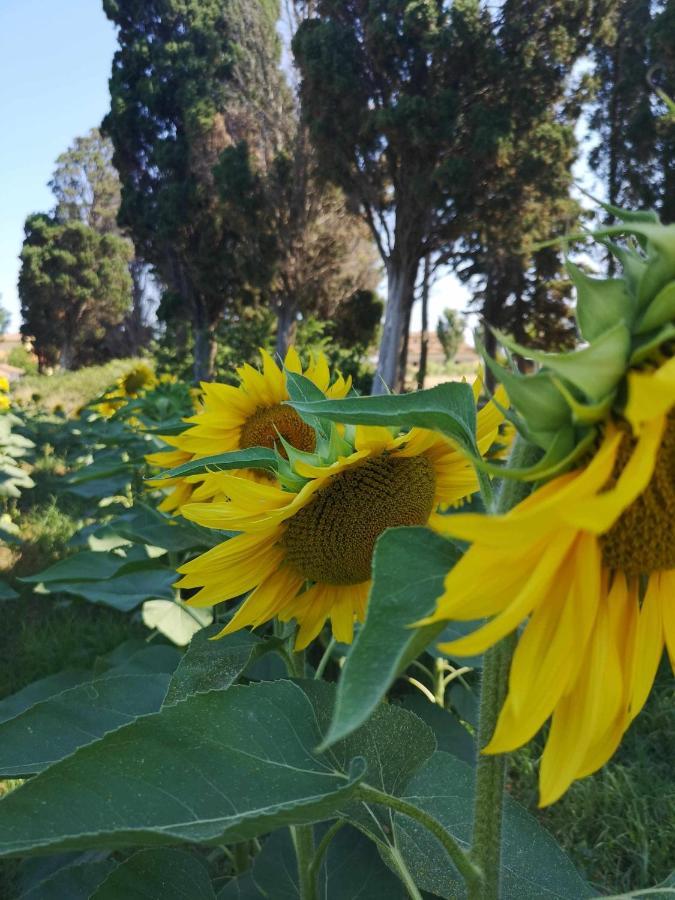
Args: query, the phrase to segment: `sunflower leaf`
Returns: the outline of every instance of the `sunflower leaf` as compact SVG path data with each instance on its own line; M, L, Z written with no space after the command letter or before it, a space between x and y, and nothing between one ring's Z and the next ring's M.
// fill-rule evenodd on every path
M565 265L577 292L576 315L582 337L588 341L592 341L621 321L630 328L634 316L633 299L627 289L626 282L622 279L599 279L588 276L585 272L568 260Z
M201 862L197 855L178 849L161 848L139 851L117 866L90 896L90 900L118 900L122 897L160 897L164 900L183 900L188 897L192 900L215 900L215 895L205 862ZM138 890L142 884L142 895Z
M565 353L550 353L527 348L519 344L501 332L493 330L500 341L512 351L539 362L547 370L555 373L575 386L593 401L600 402L615 389L624 374L630 348L630 333L623 323L619 322L599 337L591 344L581 349Z
M149 675L111 675L76 685L41 701L0 725L0 777L23 776L39 772L81 747L143 715L158 711L165 697L170 677L168 673Z
M276 471L276 456L272 449L257 447L242 450L238 450L192 460L177 467L149 476L146 480L155 481L200 474L246 468L258 468Z
M505 804L502 840L500 895L504 900L582 900L597 895L581 877L570 860L548 832L523 807L507 796ZM465 847L470 842L474 786L474 769L451 754L439 751L409 780L402 797L432 815ZM433 836L410 818L396 814L394 820L396 840L418 887L448 900L464 895L459 875L449 862L443 849Z
M339 400L287 401L302 415L308 414L344 424L364 424L376 426L395 426L401 429L420 427L437 431L455 440L465 449L475 452L476 411L472 391L468 384L454 382L442 384L427 390L401 395L384 395L368 397L350 397Z
M442 595L445 576L461 557L462 552L456 544L424 528L391 528L377 541L374 558L374 576L365 622L349 651L338 686L333 717L323 745L327 748L350 734L372 715L393 681L420 652L443 630L445 623L440 622L417 629L409 627L413 622L433 612L437 599ZM474 623L463 623L470 631Z
M348 803L368 768L377 784L391 785L402 770L408 778L433 751L433 735L417 718L402 710L383 710L375 724L366 726L360 738L333 749L329 758L319 756L315 749L322 737L322 721L328 717L299 685L286 680L240 686L194 695L155 714L144 716L68 756L6 796L1 802L0 829L0 856L50 853L70 849L118 848L143 845L153 847L190 842L209 844L245 840L289 823L305 823L329 818ZM399 746L399 736L405 731L407 740Z

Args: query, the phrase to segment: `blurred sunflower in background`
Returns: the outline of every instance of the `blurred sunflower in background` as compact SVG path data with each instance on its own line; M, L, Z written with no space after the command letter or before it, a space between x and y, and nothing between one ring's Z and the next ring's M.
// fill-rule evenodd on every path
M289 397L282 369L266 351L261 349L262 371L247 364L236 370L240 382L238 386L215 383L203 383L199 411L185 421L189 427L179 435L162 436L162 440L174 449L146 456L148 464L161 468L173 468L191 460L248 448L281 446L280 437L299 451L313 452L316 444L315 431L285 402ZM158 508L166 511L176 511L190 499L206 501L223 495L223 478L219 473L149 482L151 486L172 486L172 490ZM339 399L347 395L351 387L351 378L344 379L338 372L333 380L326 358L323 354L312 355L308 366L304 371L299 356L295 348L289 348L284 361L284 369L305 377L327 397ZM270 478L253 470L242 470L240 474L259 480Z
M194 607L210 606L252 591L219 636L223 636L246 626L257 626L273 618L298 622L296 649L304 649L319 633L330 618L335 639L347 643L352 641L354 622L364 620L375 542L389 527L422 525L437 528L443 519L437 510L456 503L479 489L473 466L450 440L425 429L415 429L400 435L385 427L356 426L340 429L338 453L315 462L309 453L294 453L289 461L291 480L286 484L256 481L221 473L221 487L228 500L209 503L189 503L181 509L183 516L204 526L242 532L178 569L183 576L176 586L197 591L187 602ZM495 403L488 403L477 415L477 446L484 454L496 441L503 418ZM503 389L499 398L506 403Z
M537 354L502 338L505 345L541 362L539 373L525 377L494 367L510 394L513 421L528 441L541 449L542 459L535 466L512 474L543 484L507 514L496 516L465 514L442 519L439 530L473 544L449 574L435 614L424 621L489 619L470 635L440 647L455 657L483 652L525 622L511 665L508 694L494 734L484 753L503 753L523 745L551 718L540 770L540 805L552 804L575 780L596 771L612 756L627 728L647 700L665 645L675 671L675 226L664 226L650 213L603 232L602 239L622 233L636 237L634 245L608 245L624 265L623 278L594 279L568 264L577 289L577 319L586 347L568 354Z
M9 393L10 387L8 379L4 376L0 376L0 412L7 411L10 407L10 402Z
M138 398L146 391L153 389L159 382L152 368L146 363L139 363L117 380L114 387L105 393L101 401L92 406L93 410L105 418L109 418L129 400Z

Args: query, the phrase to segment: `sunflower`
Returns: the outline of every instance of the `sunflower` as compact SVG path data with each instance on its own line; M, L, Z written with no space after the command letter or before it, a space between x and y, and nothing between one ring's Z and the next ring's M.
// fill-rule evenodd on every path
M199 589L187 603L201 608L251 592L219 637L247 626L257 626L275 617L283 621L295 619L299 627L295 648L304 649L319 633L329 617L335 639L347 643L352 641L354 620L363 621L371 580L371 565L376 539L389 527L411 525L437 527L443 518L437 509L456 503L478 488L474 468L452 442L430 431L418 428L396 437L385 427L356 426L349 452L326 464L314 465L298 457L291 465L304 484L296 490L284 490L280 485L221 474L221 484L228 501L186 504L181 511L186 518L208 527L242 532L180 568L179 588ZM495 442L503 416L492 402L477 414L477 445L483 454Z
M158 382L153 370L150 366L145 363L140 363L119 379L117 383L120 392L127 398L136 398L143 392L156 386Z
M237 369L240 385L234 386L218 383L202 383L201 407L195 415L185 420L190 427L179 435L161 437L173 449L146 456L148 464L162 468L172 468L194 459L252 447L274 447L280 436L299 451L312 452L315 448L315 433L285 401L289 399L283 371L266 351L261 349L262 372L247 364ZM158 508L168 511L177 510L192 497L196 501L208 500L222 495L222 477L218 472L204 476L194 476L150 482L151 486L173 486L173 490ZM290 347L284 361L284 369L305 376L329 398L343 398L351 389L351 378L344 379L340 374L331 383L331 373L325 356L321 354L312 357L308 366L304 371L296 350ZM257 479L266 478L251 471L245 474Z
M439 530L472 546L448 575L435 613L425 621L488 619L470 635L440 646L448 655L461 656L481 653L525 623L511 664L508 692L494 733L483 753L505 753L525 744L551 719L540 769L540 805L556 802L574 780L592 774L610 758L648 697L665 645L675 671L675 363L671 340L675 331L663 300L673 296L675 272L675 228L628 225L625 230L646 239L647 255L635 253L624 280L590 281L576 272L579 320L586 327L588 346L572 354L541 354L542 371L515 381L512 374L503 373L521 431L544 450L544 463L519 474L526 479L544 478L544 484L506 514L495 516L469 514L443 518ZM546 477L544 471L562 467L564 473ZM556 447L564 447L555 465Z

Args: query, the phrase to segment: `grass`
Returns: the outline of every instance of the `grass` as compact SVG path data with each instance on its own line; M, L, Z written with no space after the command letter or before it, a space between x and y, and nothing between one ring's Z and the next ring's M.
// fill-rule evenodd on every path
M12 389L12 398L24 406L33 403L49 412L60 409L68 415L75 412L86 403L100 395L121 376L138 364L139 359L120 359L98 366L93 366L67 372L57 372L52 375L28 375L21 379Z
M664 662L648 702L629 730L614 758L596 774L575 783L559 802L535 814L553 834L589 881L602 893L622 893L653 886L664 880L675 867L673 852L675 847L675 781L673 777L673 748L675 744L675 689L670 671ZM536 810L536 782L541 743L534 743L514 756L511 777L512 793L532 810Z

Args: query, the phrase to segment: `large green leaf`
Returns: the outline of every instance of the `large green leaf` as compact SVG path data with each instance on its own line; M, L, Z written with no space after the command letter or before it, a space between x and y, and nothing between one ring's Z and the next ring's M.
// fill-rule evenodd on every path
M350 798L366 770L361 747L349 759L344 748L337 766L337 750L328 758L319 756L314 749L322 738L315 708L299 685L287 681L240 686L193 696L154 715L145 716L83 748L16 789L0 802L0 855L25 855L70 849L168 845L183 842L220 843L247 839L284 824L315 821L332 816ZM397 709L398 717L388 730L381 724L370 755L383 756L397 743L401 717L415 718Z
M406 900L408 895L400 881L383 863L374 843L354 828L344 825L332 840L328 848L318 879L318 900ZM262 850L255 859L252 872L243 878L233 880L218 894L218 900L263 900L268 897L277 900L300 900L296 858L290 832L285 829L273 833L265 842ZM320 826L316 828L318 840L325 829Z
M18 900L89 900L95 890L118 865L114 860L106 858L93 861L78 860L69 865L67 864L48 874L45 878L38 881L30 888L20 893Z
M106 605L127 613L148 599L172 599L174 595L173 585L177 577L175 570L150 561L139 565L127 564L128 568L125 572L101 581L63 581L50 584L50 590L57 592L70 593L94 603Z
M424 391L400 395L388 395L369 397L352 397L340 400L294 401L290 404L301 414L314 416L345 424L361 424L395 426L404 429L417 426L438 431L452 438L469 450L475 450L475 404L470 386L462 383L445 383Z
M166 706L177 703L196 693L205 693L212 690L224 690L231 686L250 663L269 649L264 642L248 631L240 631L215 641L209 639L221 629L219 625L199 632L193 637L187 651L184 655L171 680L165 702Z
M352 758L361 757L366 761L367 769L366 779L369 784L388 794L398 794L412 775L436 750L436 741L432 730L416 716L395 705L380 704L366 723L343 740L330 746L324 757L326 762L343 771ZM389 812L382 807L367 808L362 802L345 806L342 814L358 827L379 839L384 835L391 833ZM318 681L302 682L303 689L312 700L320 731L324 733L328 726L334 699L334 686Z
M0 578L0 601L5 601L18 599L19 594L5 581Z
M271 471L276 471L276 456L274 450L263 448L250 448L196 459L169 470L165 470L157 474L150 476L151 480L162 480L168 478L183 477L190 475L224 471L246 468L259 468Z
M128 562L124 556L114 554L89 551L83 551L61 560L41 572L21 578L20 580L27 583L44 583L47 587L53 582L62 582L80 580L98 581L112 577Z
M395 528L386 532L377 542L374 557L374 576L365 623L351 647L341 674L333 718L326 740L326 746L341 739L363 723L377 706L396 677L445 627L442 622L419 629L410 628L411 623L431 613L442 593L445 576L462 555L457 545L424 528Z
M0 724L20 714L35 704L92 679L91 673L85 670L65 670L31 683L16 693L3 699L0 703Z
M502 850L501 900L580 900L595 895L589 885L585 883L568 858L547 831L516 802L507 797L505 805ZM470 840L473 804L474 769L450 754L439 751L410 780L402 795L405 799L434 816L465 848ZM419 887L451 900L466 897L459 875L452 867L444 850L434 837L420 825L407 817L397 814L394 818L397 840L413 877Z
M178 849L160 848L138 852L115 868L91 895L90 900L160 900L216 900L206 866L194 854Z
M126 641L106 656L97 660L93 671L81 670L65 670L31 683L16 693L0 701L0 724L21 714L36 704L55 697L76 686L103 677L118 675L148 675L164 673L171 674L182 656L174 647L160 644L149 645L144 641Z
M101 499L125 493L131 484L132 475L130 471L119 474L71 485L65 484L62 489L84 499Z
M414 713L432 729L439 749L450 753L471 765L475 764L476 756L476 749L474 741L468 730L453 713L432 702L419 691L411 695L407 695L400 701L403 708Z
M169 682L169 675L164 673L152 675L114 675L83 683L33 705L23 712L0 725L0 776L5 778L23 776L40 772L55 762L108 733L142 716L156 711L161 707Z
M100 531L111 529L121 537L132 542L161 547L169 551L178 552L198 547L205 544L210 546L209 531L182 519L171 519L152 509L143 507L133 510L117 518Z

